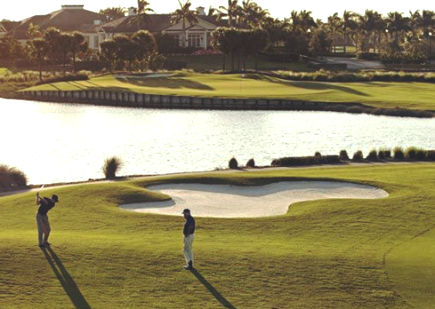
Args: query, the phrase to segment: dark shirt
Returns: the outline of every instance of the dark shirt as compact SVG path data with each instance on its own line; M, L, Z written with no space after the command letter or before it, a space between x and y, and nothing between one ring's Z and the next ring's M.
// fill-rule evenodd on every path
M191 216L187 216L183 231L183 233L185 237L189 236L190 234L194 234L195 230L195 221L193 217Z
M50 199L46 197L41 198L44 200L44 201L41 200L39 203L40 206L38 210L38 213L42 215L47 215L48 211L52 209L55 205L55 203ZM45 204L44 202L45 201Z

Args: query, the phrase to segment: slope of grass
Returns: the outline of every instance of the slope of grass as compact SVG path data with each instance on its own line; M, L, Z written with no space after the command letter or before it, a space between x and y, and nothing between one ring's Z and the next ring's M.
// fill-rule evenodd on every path
M60 196L60 203L49 213L53 230L51 241L54 245L51 250L41 250L36 245L34 192L0 198L0 308L278 308L407 308L407 301L411 299L416 309L420 306L411 298L415 289L433 303L433 275L416 284L414 280L402 280L399 275L407 268L406 276L411 279L422 271L435 271L434 263L413 268L394 258L394 250L401 248L422 232L432 229L435 212L434 198L435 164L404 164L398 165L270 170L245 173L213 173L143 178L103 184L86 184L43 191L45 197L55 192ZM183 271L182 240L181 230L184 222L183 217L161 216L126 212L119 209L117 204L169 198L164 195L146 190L142 186L153 183L178 182L227 183L246 185L257 185L285 179L338 179L376 185L390 192L389 198L377 200L330 200L299 203L291 206L285 216L251 219L231 219L197 218L197 231L194 247L197 271L193 272ZM433 241L428 239L407 252L412 262L426 246L433 246Z
M435 102L433 95L435 88L435 84L414 82L406 83L383 82L337 83L297 81L290 81L254 74L230 74L226 75L214 74L184 73L176 73L171 75L157 78L134 76L115 76L109 75L92 79L88 81L66 82L42 85L26 89L31 90L56 91L61 90L65 91L95 89L104 89L116 91L129 91L139 93L190 96L237 98L269 98L329 102L357 102L372 106L383 108L401 108L419 110L435 110Z

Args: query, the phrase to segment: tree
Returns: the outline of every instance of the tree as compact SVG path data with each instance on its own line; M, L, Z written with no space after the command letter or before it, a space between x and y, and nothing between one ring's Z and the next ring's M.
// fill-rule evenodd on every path
M141 30L133 34L132 38L131 36L132 41L136 43L137 52L136 53L136 59L140 62L141 68L142 72L143 71L144 63L148 58L151 55L156 52L157 48L156 40L155 40L153 35L149 32L145 30Z
M55 74L55 68L56 62L58 59L60 51L60 47L59 40L61 33L58 28L51 27L47 29L47 30L44 34L44 38L46 42L46 46L47 52L46 54L52 65L53 74Z
M58 39L58 45L60 56L61 54L61 59L63 67L63 75L65 76L66 71L65 67L68 59L67 59L69 54L71 51L73 43L73 37L71 34L67 33L61 33Z
M149 7L150 3L144 0L138 0L137 3L137 8L135 8L136 18L138 30L139 31L141 27L141 20L144 20L145 24L148 24L149 22L148 16L148 12L154 12L154 10L153 10Z
M218 20L220 20L226 17L228 17L228 27L232 27L233 25L233 18L236 16L238 8L238 0L228 0L228 5L227 7L223 6L220 6L218 12Z
M116 45L116 59L122 61L127 61L129 65L129 70L132 71L132 64L135 59L136 59L137 55L137 44L128 37L124 35L117 35L119 36L115 36L113 40L115 41Z
M256 28L260 28L265 21L269 14L268 10L263 9L254 2L251 1L251 0L247 0L242 2L242 6L240 8L241 21L245 23L252 29Z
M99 12L100 15L103 16L103 19L108 22L121 18L125 16L126 9L120 6L118 7L110 7L105 9L101 9Z
M182 47L187 47L186 44L186 21L190 24L196 24L198 21L196 17L196 11L190 9L192 3L188 0L183 4L180 0L178 0L180 7L180 8L176 10L173 14L175 15L170 22L176 24L180 22L182 23Z
M27 42L26 48L28 56L28 57L31 61L35 61L38 63L39 71L39 79L42 80L42 64L44 60L47 53L47 45L45 39L41 38L37 38Z
M314 32L310 42L310 50L314 56L319 56L323 57L323 55L331 51L332 44L332 40L328 37L326 32L322 29L319 29Z
M0 37L0 59L5 59L13 63L19 57L23 54L23 50L21 44L14 38L10 36L2 36L4 37Z
M404 18L402 13L396 12L388 12L386 20L388 32L392 35L394 32L394 41L397 43L399 40L399 34L400 34L406 31L411 30L410 19L410 18L405 17Z
M357 18L357 14L351 11L347 11L345 10L339 22L341 31L342 31L343 35L343 53L346 54L346 49L347 43L349 36L349 31L355 30L357 28L357 24L355 21L356 16Z
M112 39L104 41L100 45L100 59L108 63L110 72L113 72L114 64L115 61L117 56L117 43Z
M35 25L31 22L29 25L27 32L27 37L31 39L39 38L42 37L42 32L40 31L40 27L39 25Z
M73 60L73 71L75 74L76 70L76 59L78 55L82 55L86 53L89 49L89 45L85 38L83 34L79 32L73 32L72 36L72 40L70 48L71 55Z

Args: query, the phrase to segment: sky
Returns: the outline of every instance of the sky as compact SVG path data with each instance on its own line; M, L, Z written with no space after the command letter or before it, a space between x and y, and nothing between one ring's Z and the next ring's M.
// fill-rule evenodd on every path
M346 10L363 14L366 9L374 10L386 15L389 12L395 11L403 13L405 16L409 16L409 11L422 10L431 10L435 11L435 1L426 0L422 1L417 0L413 1L397 1L393 2L382 0L351 1L347 0L331 0L327 1L323 0L299 1L287 0L250 0L256 3L264 9L268 9L272 17L282 19L286 17L290 17L290 13L294 10L299 11L304 10L311 11L312 15L315 19L319 18L326 22L328 16L333 15L336 11L340 16ZM82 4L86 10L97 12L101 9L109 7L124 7L128 8L137 4L137 0L45 0L41 1L27 0L22 0L18 2L1 0L0 9L0 20L5 19L17 21L36 15L44 15L60 9L62 4ZM174 11L179 7L178 0L148 0L150 7L157 13L169 13ZM207 9L211 6L215 8L226 5L229 0L191 0L193 9L201 5ZM239 4L243 1L239 0Z

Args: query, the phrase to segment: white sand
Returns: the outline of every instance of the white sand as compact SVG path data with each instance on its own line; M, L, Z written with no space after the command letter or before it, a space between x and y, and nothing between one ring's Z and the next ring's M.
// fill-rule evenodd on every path
M152 186L147 189L161 192L170 196L173 200L162 202L139 203L119 205L122 209L138 212L180 216L183 208L189 208L193 216L202 217L217 217L224 218L247 217L260 217L281 215L286 213L290 205L296 202L313 200L342 198L363 199L374 199L387 197L388 193L383 190L370 186L339 182L305 181L307 182L280 182L262 186L207 185L203 184L171 184Z

